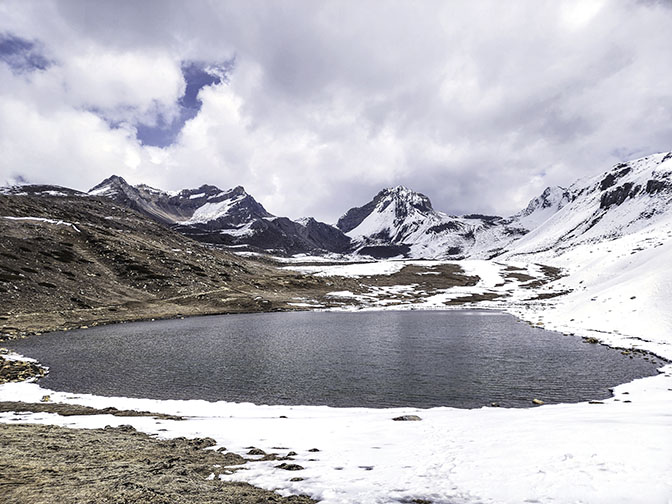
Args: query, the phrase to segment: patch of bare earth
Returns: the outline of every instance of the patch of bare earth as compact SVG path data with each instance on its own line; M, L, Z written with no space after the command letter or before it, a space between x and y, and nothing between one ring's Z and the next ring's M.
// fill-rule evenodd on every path
M100 503L143 503L162 504L223 503L250 504L267 503L306 504L316 502L305 496L283 497L275 493L242 483L221 482L218 478L208 479L211 474L225 473L227 466L247 463L246 459L236 454L202 449L215 444L210 438L190 440L182 438L170 440L156 440L127 426L92 430L72 429L53 426L0 424L0 500L7 504Z

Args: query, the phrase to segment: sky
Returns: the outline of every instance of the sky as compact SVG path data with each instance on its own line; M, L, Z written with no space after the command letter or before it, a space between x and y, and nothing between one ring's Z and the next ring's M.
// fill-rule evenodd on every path
M242 185L273 214L294 217L311 216L332 223L349 208L365 204L384 187L403 185L429 196L435 209L452 214L475 213L511 215L550 185L568 186L579 178L599 174L618 162L672 149L672 1L597 0L357 1L206 1L0 0L0 185L19 180L88 189L112 174L169 191L212 183L224 189Z

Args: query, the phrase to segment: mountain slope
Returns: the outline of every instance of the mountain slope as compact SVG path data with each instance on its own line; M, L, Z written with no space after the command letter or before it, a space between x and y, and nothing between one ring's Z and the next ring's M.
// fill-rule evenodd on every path
M352 239L356 253L384 257L402 256L427 259L492 258L504 255L534 253L546 250L562 251L579 243L609 240L653 225L665 215L670 214L672 195L672 153L662 153L620 164L601 175L576 182L568 188L548 187L523 210L507 218L479 215L451 216L433 209L429 197L400 186L383 190L365 205L351 209L339 219L337 226Z
M266 311L290 308L295 297L316 296L334 288L321 280L309 278L296 279L296 275L196 242L145 216L105 198L89 197L84 193L51 186L20 186L0 196L0 338L22 331L38 331L78 327L95 323L216 313Z

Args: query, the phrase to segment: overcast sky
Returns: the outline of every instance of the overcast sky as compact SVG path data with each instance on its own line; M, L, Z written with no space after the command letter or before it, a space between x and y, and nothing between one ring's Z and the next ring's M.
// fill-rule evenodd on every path
M167 190L213 184L225 189L241 184L272 213L296 218L309 215L332 223L350 207L362 205L384 187L402 184L428 195L436 209L456 214L476 212L509 216L550 185L569 185L580 177L603 172L616 162L672 149L672 1L585 0L353 1L96 1L0 0L0 185L20 177L32 183L51 183L86 190L112 174Z

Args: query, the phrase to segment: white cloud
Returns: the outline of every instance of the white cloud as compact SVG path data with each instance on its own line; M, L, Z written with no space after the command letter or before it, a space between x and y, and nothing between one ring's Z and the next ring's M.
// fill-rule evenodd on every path
M332 221L351 206L363 204L384 186L402 183L428 194L438 209L450 212L513 213L550 184L569 185L577 177L602 171L622 158L672 149L671 33L672 10L661 3L583 1L449 2L426 0L418 3L340 2L223 3L189 2L85 2L14 2L0 5L0 29L31 40L40 40L56 64L46 71L18 77L1 68L0 106L14 111L0 120L0 145L11 146L13 154L0 160L0 174L19 173L30 179L89 187L113 172L169 189L212 183L225 187L242 184L272 212L291 216L312 215ZM173 111L184 84L179 68L181 60L224 61L235 55L237 61L229 82L201 90L202 111L185 126L175 145L162 149L138 146L131 124ZM85 109L97 108L126 125L115 131ZM34 120L23 121L17 107Z
M174 115L177 101L184 92L185 86L179 63L164 54L154 54L150 52L108 52L97 48L68 58L64 63L60 76L67 87L67 97L75 107L93 108L104 111L105 115L117 120L139 118L151 120L153 115L159 111Z

